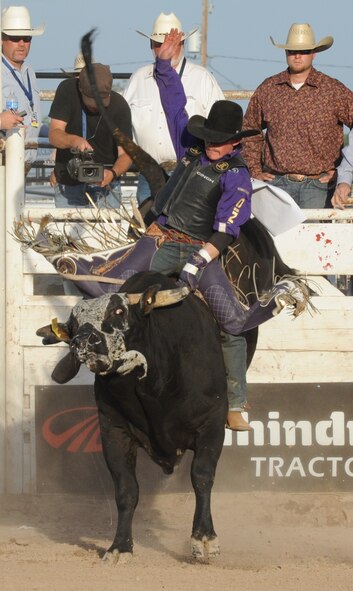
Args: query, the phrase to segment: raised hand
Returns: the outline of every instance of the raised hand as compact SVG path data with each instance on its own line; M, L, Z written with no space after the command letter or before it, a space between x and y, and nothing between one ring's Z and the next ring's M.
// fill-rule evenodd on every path
M178 49L181 42L182 37L183 33L178 31L178 29L172 28L170 32L165 35L164 41L159 49L158 56L161 59L171 59L175 53Z

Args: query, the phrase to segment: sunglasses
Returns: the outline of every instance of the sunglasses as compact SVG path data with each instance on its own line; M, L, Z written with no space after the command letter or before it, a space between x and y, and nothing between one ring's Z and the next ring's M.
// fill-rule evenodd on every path
M161 42L157 42L152 40L150 40L150 48L153 49L161 47L162 43ZM181 46L185 45L184 44L184 41L182 41L178 44Z
M151 40L150 41L150 48L152 49L161 47L162 43Z
M4 40L8 40L15 43L22 41L25 43L27 43L31 42L32 38L31 36L20 35L18 36L13 36L5 35L4 33L3 38Z
M287 50L286 52L288 56L299 55L308 55L314 53L313 50Z

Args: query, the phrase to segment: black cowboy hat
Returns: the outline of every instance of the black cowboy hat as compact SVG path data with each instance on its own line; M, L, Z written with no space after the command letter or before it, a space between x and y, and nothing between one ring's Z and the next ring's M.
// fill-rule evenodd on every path
M242 131L243 115L243 110L239 104L226 100L219 100L214 103L209 113L208 118L199 115L195 115L190 118L187 128L190 133L196 137L203 140L216 143L222 143L231 140L237 141L245 137L249 137L258 134L259 130L246 130Z

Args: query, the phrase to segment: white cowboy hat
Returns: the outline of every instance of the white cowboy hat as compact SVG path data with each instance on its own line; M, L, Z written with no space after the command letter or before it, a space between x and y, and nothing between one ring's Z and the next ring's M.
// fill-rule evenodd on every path
M172 28L177 29L180 33L182 30L182 26L180 21L174 13L164 14L166 13L161 13L154 22L153 26L152 33L149 35L137 30L138 33L154 41L159 43L163 43L166 34L168 34ZM185 40L197 31L197 28L188 33L183 33L181 40Z
M310 25L306 23L304 24L293 23L288 33L286 44L278 44L270 37L271 41L276 47L288 50L295 51L310 50L314 52L320 52L329 49L332 45L334 41L333 36L326 36L317 43L315 41L314 33Z
M76 55L74 62L74 66L73 71L76 72L80 72L85 66L86 65L85 62L83 55L80 53ZM92 60L92 64L93 62L95 60Z
M78 53L75 58L74 63L73 70L66 70L62 68L60 68L62 72L71 76L73 76L78 75L85 66L86 65L82 53ZM96 63L94 59L92 59L92 63Z
M30 17L28 9L23 6L10 6L3 8L1 16L1 28L2 32L9 36L27 35L28 36L37 36L43 34L44 30L44 24L43 24L36 28L31 28Z

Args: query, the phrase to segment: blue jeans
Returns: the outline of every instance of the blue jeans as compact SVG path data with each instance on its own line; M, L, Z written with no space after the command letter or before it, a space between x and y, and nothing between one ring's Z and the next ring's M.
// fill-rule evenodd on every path
M119 208L121 203L121 187L119 181L115 181L107 187L103 187L96 185L90 185L85 183L81 183L73 186L56 183L54 189L55 207L60 208L69 207L73 208L86 207L91 207L91 205L85 194L88 193L93 201L98 207L109 208Z
M147 199L151 197L151 191L150 186L145 177L141 174L139 174L138 177L138 182L136 195L139 207L146 199ZM168 176L172 174L167 172Z
M227 382L227 391L229 410L242 412L247 401L247 383L246 379L247 361L247 343L245 337L238 335L232 335L221 331L221 340L223 356L226 370Z
M332 180L328 183L322 183L317 179L307 179L301 182L291 181L284 175L278 175L270 183L286 191L294 200L301 209L320 209L331 206L330 202L334 192L336 184L336 179Z
M137 197L138 205L140 205L147 199L151 197L151 192L150 187L145 177L141 174L139 174L138 177L138 181L136 197Z

